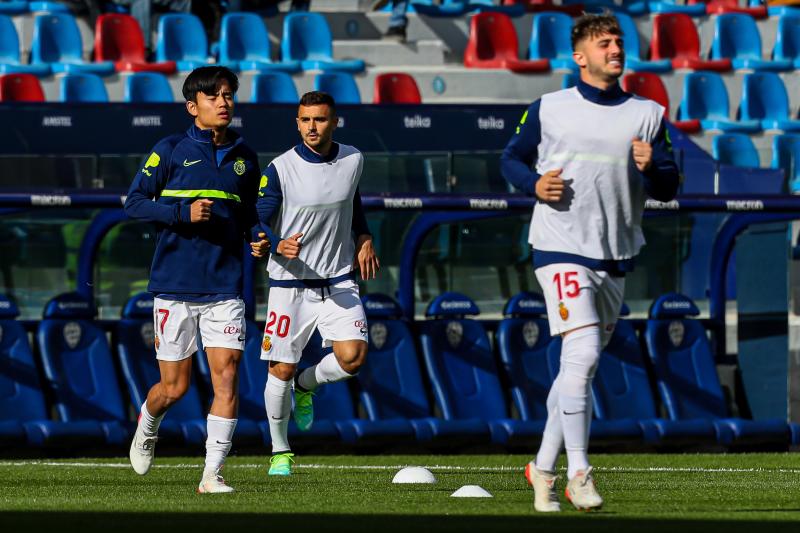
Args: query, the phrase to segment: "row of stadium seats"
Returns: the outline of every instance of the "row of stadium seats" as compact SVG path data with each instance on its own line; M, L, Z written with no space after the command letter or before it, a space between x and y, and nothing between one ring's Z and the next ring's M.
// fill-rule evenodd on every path
M760 33L752 17L742 13L719 15L714 22L715 28L709 59L700 58L700 40L694 22L685 14L662 14L654 17L648 59L644 59L640 49L639 35L633 19L625 13L615 13L625 36L626 69L639 72L667 72L676 69L727 71L733 69L784 71L800 68L800 10L795 14L782 15L778 21L776 40L771 60L763 59ZM519 58L517 33L511 19L502 13L482 13L471 17L469 40L464 55L464 65L473 68L503 68L518 72L541 72L551 69L577 70L577 65L573 62L570 35L573 20L566 14L557 12L545 12L534 15L527 59Z
M715 136L712 141L712 156L721 164L742 167L757 168L761 166L759 154L750 136L740 133L731 133ZM772 149L771 168L779 168L783 170L787 178L787 184L790 192L795 193L800 192L800 169L797 164L800 159L800 135L794 134L785 134L772 137ZM782 183L776 185L774 192L782 192Z
M124 102L135 103L173 103L175 99L168 80L164 74L153 72L134 72L124 76ZM299 100L298 92L290 74L278 71L257 74L253 77L250 103L271 103L296 104ZM373 104L422 104L420 91L413 77L404 73L385 73L375 76ZM59 80L59 102L91 102L100 103L109 102L108 93L102 78L89 72L63 75ZM45 95L40 82L33 74L0 74L0 102L45 102ZM319 73L314 80L314 89L329 92L339 104L362 104L362 99L356 82L351 74L343 72Z
M315 423L310 433L302 435L315 443L340 442L351 444L403 441L429 443L461 441L472 444L529 445L540 438L545 423L547 393L559 369L560 337L550 338L543 299L527 292L510 299L496 335L499 366L483 323L468 317L480 313L476 305L464 295L448 292L433 300L426 313L429 319L419 324L421 353L426 373L421 370L416 343L397 303L385 295L373 294L363 298L369 322L370 356L358 376L359 398L367 418L359 418L346 382L321 387L315 400ZM141 404L149 386L158 379L158 366L153 354L152 296L143 293L130 300L114 330L113 343L131 404L126 407L105 333L93 320L94 306L74 293L51 299L35 334L47 389L42 389L25 330L13 319L17 310L9 300L0 298L0 394L0 442L7 446L31 445L43 447L83 443L124 445L134 425L127 413ZM596 413L592 431L593 442L629 442L656 445L725 445L770 444L781 447L800 442L800 427L781 420L757 421L729 418L706 333L699 322L688 317L699 313L691 300L672 293L655 301L640 344L632 324L622 319L600 360L592 391ZM262 335L254 323L248 323L246 346L240 376L240 415L235 441L261 445L269 440L263 407L266 366L259 358ZM200 445L205 439L204 401L197 384L168 412L160 437L178 444ZM318 337L304 352L303 365L313 364L323 356ZM211 378L202 351L195 359L203 386L208 387ZM50 393L60 421L50 421L45 408L45 396ZM668 418L659 417L653 390L657 392ZM434 409L424 384L428 379L433 387ZM503 391L505 384L510 391L511 411Z

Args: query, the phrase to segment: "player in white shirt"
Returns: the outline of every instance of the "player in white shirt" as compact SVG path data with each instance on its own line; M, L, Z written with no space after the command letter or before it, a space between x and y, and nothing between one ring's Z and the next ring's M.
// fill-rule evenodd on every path
M317 386L352 378L364 363L367 353L367 323L353 269L359 268L364 281L376 277L379 266L361 204L358 186L363 166L363 155L354 147L333 142L332 137L337 125L335 102L329 94L314 91L303 95L298 106L297 126L303 142L273 160L263 173L257 205L259 218L272 246L269 262L270 292L261 358L269 362L269 374L265 389L265 402L272 443L270 475L290 475L293 458L288 440L288 428L293 380L295 392L294 419L301 430L309 429L313 420L312 395ZM325 346L333 346L333 352L298 375L296 371L302 352L315 328L319 330Z
M591 384L601 351L612 335L624 295L625 273L633 269L633 261L644 241L640 225L646 196L666 202L676 195L679 179L664 121L664 108L656 103L624 92L617 83L624 66L622 31L613 15L585 15L576 21L572 30L573 58L581 70L578 86L545 95L528 108L501 159L502 172L509 182L537 198L529 234L536 276L543 290L552 335L560 334L563 340L559 373L547 398L548 417L539 452L525 473L535 492L534 507L538 512L560 511L556 488L556 463L562 447L566 449L568 463L566 496L577 509L598 509L604 503L595 487L587 452L592 411Z

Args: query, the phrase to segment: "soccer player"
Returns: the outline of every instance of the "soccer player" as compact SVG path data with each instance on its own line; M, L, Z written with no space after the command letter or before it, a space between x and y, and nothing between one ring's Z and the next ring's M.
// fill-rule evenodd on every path
M270 280L269 302L261 358L269 361L269 374L265 389L265 402L272 443L272 455L269 475L290 475L293 456L288 440L288 429L293 381L295 393L294 418L300 430L309 430L313 420L312 394L318 386L351 378L358 372L367 355L367 326L353 267L359 268L363 279L373 279L380 267L362 208L358 187L363 165L363 156L356 148L332 141L337 122L334 98L324 92L308 92L301 97L296 121L302 142L273 160L266 169L261 179L257 210L271 247L268 269ZM334 352L296 376L296 369L304 348L316 327L320 331L325 346L332 346Z
M157 143L131 185L124 209L130 218L155 222L159 229L148 289L154 296L155 348L160 370L160 381L151 388L143 405L130 450L131 465L138 474L145 475L152 465L159 426L168 409L186 393L191 379L192 356L197 350L196 337L199 329L208 358L214 392L214 398L207 420L206 461L198 493L221 493L234 491L219 474L229 450L237 419L237 371L245 340L244 304L241 298L243 248L250 231L258 226L255 205L260 174L257 156L229 126L232 118L238 78L225 67L200 67L189 74L182 87L187 109L194 121L186 132L169 136ZM263 239L251 244L253 256L259 257L266 254L269 244Z
M535 491L534 506L538 512L560 511L555 485L557 457L564 446L568 463L566 497L577 509L598 509L604 503L596 489L587 452L592 411L591 384L602 348L611 337L623 299L625 276L644 241L640 225L646 196L662 201L670 201L676 194L679 178L663 116L665 109L656 103L624 92L618 82L624 67L622 31L616 19L607 13L600 15L585 15L575 21L571 36L574 60L580 68L580 79L576 87L544 95L527 109L501 158L502 173L509 182L536 198L529 235L536 277L544 293L551 333L563 337L559 372L547 398L548 416L542 442L534 462L527 464L526 476Z

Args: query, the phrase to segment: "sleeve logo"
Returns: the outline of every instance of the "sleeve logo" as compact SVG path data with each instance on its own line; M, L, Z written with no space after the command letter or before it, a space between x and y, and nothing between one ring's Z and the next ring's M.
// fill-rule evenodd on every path
M235 173L240 176L244 174L246 170L246 167L245 162L243 158L237 158L235 163L234 164L233 168Z
M148 158L142 171L144 173L149 176L153 176L152 175L148 168L155 168L159 166L160 160L160 156L156 152L152 152Z

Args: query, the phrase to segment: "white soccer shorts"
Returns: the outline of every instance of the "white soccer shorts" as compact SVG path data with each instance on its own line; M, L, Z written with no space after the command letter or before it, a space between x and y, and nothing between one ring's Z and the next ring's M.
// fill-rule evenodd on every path
M199 330L204 348L227 348L243 350L245 342L245 306L243 301L237 298L218 302L204 303L184 302L154 298L154 317L155 343L157 359L167 361L179 361L189 357L197 351L197 334Z
M298 288L270 287L267 317L262 344L261 359L295 364L300 361L303 351L316 326L319 331L325 347L331 346L334 341L360 340L367 342L367 321L359 295L358 284L352 280L346 280L330 287L320 288Z
M613 277L606 271L596 271L580 265L561 263L541 267L535 270L536 277L544 293L551 335L557 335L577 328L599 323L602 347L606 345L610 339L618 318L624 295L625 277Z

